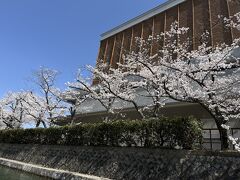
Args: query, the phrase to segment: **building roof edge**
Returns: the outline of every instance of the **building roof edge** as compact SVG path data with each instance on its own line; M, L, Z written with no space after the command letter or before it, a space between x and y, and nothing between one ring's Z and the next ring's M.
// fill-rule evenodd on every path
M103 40L116 34L122 31L139 23L154 16L171 8L177 5L186 1L187 0L168 0L168 1L146 12L124 23L102 34L101 35L101 40Z

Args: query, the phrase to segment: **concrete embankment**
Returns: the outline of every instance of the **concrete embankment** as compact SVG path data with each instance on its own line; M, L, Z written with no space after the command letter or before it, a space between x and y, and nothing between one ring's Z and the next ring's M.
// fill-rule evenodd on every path
M89 175L73 172L62 170L50 168L48 168L41 166L28 163L26 163L18 161L2 158L0 158L0 165L19 170L33 174L48 178L54 179L58 179L84 180L109 180L108 178L104 178L95 176Z
M52 178L56 176L56 179L63 179L60 174L69 173L66 179L71 179L71 175L79 175L87 179L101 179L102 177L112 179L130 179L145 180L149 179L153 180L164 179L240 179L240 153L236 152L213 152L195 151L179 150L157 149L131 148L88 147L70 146L37 145L11 144L0 144L0 157L17 161L24 163L20 169L26 170L32 167L40 167L41 170L34 170L32 173L43 170L43 176L45 170L61 169L59 176L55 172L49 172ZM6 164L3 158L0 161ZM31 167L26 166L30 163ZM76 172L75 174L70 172Z

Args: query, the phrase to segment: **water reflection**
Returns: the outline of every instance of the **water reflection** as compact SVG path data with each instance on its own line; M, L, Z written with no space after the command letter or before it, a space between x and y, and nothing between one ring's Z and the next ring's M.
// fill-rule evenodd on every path
M34 175L27 173L17 170L9 168L2 166L0 166L0 180L46 180L50 178L46 178Z

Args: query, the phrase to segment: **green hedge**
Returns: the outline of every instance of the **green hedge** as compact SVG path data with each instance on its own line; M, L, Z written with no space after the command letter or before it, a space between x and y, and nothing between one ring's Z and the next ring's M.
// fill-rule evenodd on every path
M36 144L65 145L95 146L118 146L157 147L164 147L173 148L177 145L185 149L191 149L201 141L201 128L200 123L195 119L191 117L187 118L156 118L147 120L121 121L107 122L91 124L85 124L73 126L57 127L44 129L42 128L32 129L0 130L0 143Z

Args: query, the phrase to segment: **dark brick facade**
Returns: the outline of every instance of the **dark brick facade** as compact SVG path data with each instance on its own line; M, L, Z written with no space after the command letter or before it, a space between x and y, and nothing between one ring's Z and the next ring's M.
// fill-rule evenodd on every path
M189 27L189 31L186 37L190 39L193 43L191 48L196 49L201 43L201 36L203 32L207 30L210 34L210 38L209 45L215 45L224 42L230 44L233 39L240 37L240 32L235 30L224 28L223 23L219 20L218 15L222 15L228 17L240 11L240 6L233 1L223 0L188 0L182 3L133 26L105 39L100 42L100 48L98 58L98 60L102 59L105 63L109 63L111 66L116 68L118 62L124 63L122 59L122 54L126 54L130 51L137 51L137 47L135 41L135 37L141 37L146 38L150 35L156 35L161 33L161 32L169 30L171 25L174 21L178 21L181 27ZM152 54L160 48L161 44L157 44L153 42L151 49Z

